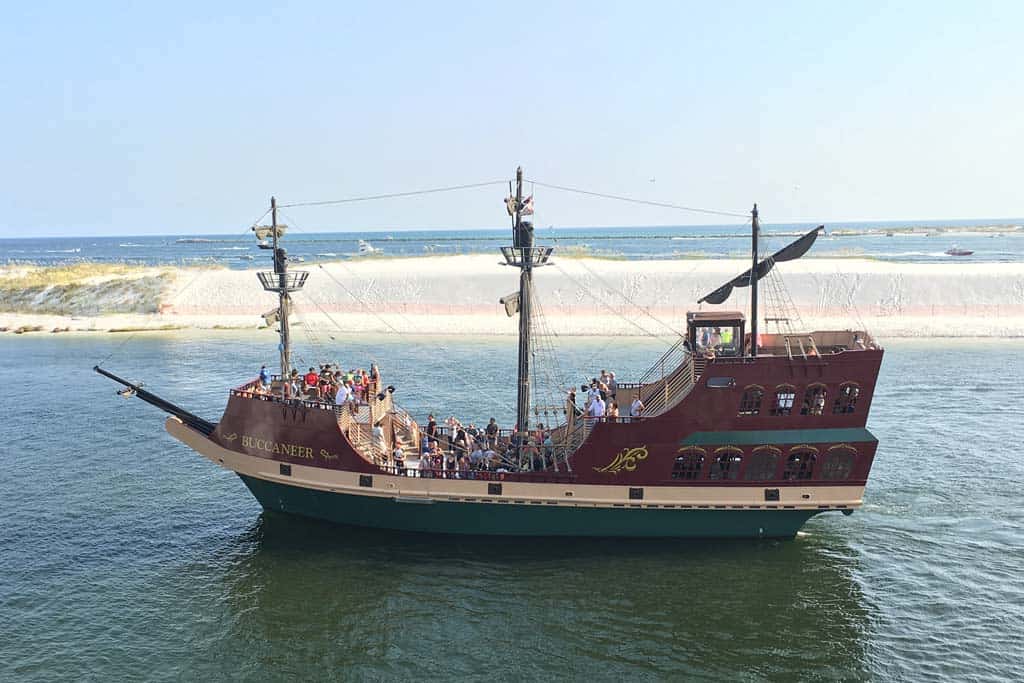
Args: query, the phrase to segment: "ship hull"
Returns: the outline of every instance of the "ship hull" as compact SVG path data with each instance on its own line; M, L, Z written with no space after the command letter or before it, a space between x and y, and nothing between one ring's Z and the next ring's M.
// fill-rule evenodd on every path
M488 503L452 502L438 500L364 496L294 486L240 474L241 478L264 509L347 525L414 532L473 535L597 537L756 538L792 538L816 510L743 510L570 507Z

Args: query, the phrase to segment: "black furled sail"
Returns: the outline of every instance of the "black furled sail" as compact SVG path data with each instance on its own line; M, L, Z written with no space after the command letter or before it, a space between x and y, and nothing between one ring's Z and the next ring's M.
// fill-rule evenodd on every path
M824 227L823 224L810 231L795 241L766 258L758 263L756 276L758 281L769 273L777 262L783 262L798 259L807 253ZM745 287L751 284L751 268L744 272L702 298L697 303L721 304L728 299L734 287Z

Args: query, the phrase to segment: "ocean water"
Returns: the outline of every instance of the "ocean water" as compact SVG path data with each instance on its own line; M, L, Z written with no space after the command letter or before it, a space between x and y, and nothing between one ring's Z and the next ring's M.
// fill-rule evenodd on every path
M895 262L961 262L966 258L977 261L1024 262L1024 219L838 223L826 225L827 234L818 240L809 258L867 258ZM142 265L218 265L233 268L248 268L266 265L269 252L259 249L251 231L241 230L233 235L36 238L0 239L0 265L16 263L59 265L82 262L123 263ZM537 225L536 242L554 247L564 254L636 260L654 259L743 258L749 256L750 236L748 225L674 226L606 228L562 228ZM510 243L511 231L507 229L370 232L316 232L294 229L286 235L285 244L293 258L314 262L368 257L360 252L359 240L366 240L376 252L370 256L401 257L477 253L497 254L500 247ZM815 225L766 225L762 227L763 250L767 253L785 245ZM944 252L954 246L975 251L972 257L950 257Z
M784 542L495 540L364 531L263 512L236 477L211 465L163 433L161 413L139 401L119 398L110 382L89 370L98 361L199 414L217 419L227 391L274 356L274 339L256 334L151 333L133 335L0 336L3 418L0 422L0 506L0 680L192 680L196 679L493 680L581 679L602 680L1016 680L1024 662L1024 463L1019 450L1019 391L1024 379L1024 343L1017 341L901 341L889 343L869 426L881 441L863 511L813 519L798 538ZM408 405L507 422L513 399L514 341L503 339L352 339L337 338L330 355L354 363L373 354ZM653 341L566 339L565 366L617 369L623 377L650 364L662 349Z

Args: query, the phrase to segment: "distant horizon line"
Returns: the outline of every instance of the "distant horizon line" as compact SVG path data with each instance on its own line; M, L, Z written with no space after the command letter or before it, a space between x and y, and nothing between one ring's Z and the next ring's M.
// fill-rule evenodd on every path
M991 224L976 226L993 228L1010 227L1024 223L1024 217L998 217L994 218L936 218L914 219L855 219L835 221L801 220L761 223L761 228L777 228L789 226L811 226L818 224L827 227L871 223L887 227L923 228L928 227L966 227L953 224L958 223ZM240 236L251 231L250 227L241 232L235 231L152 233L97 233L89 234L59 233L26 237L0 236L0 240L18 240L76 238L188 237L225 236ZM398 228L370 228L358 230L342 229L298 230L305 234L381 234L415 232L430 233L460 231L487 232L502 232L512 229L507 227L464 228L428 228L420 227ZM686 229L739 227L737 223L708 223L704 224L666 224L599 226L576 225L572 226L535 226L535 230L625 230L673 228Z

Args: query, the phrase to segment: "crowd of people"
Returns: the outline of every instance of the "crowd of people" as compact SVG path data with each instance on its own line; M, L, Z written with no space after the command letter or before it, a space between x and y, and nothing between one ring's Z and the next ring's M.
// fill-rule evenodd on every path
M430 414L425 427L407 424L422 436L415 446L420 459L414 468L405 468L407 454L401 443L395 442L391 451L394 467L424 477L438 476L458 478L473 478L475 472L501 472L550 469L554 463L555 445L552 431L541 424L525 432L516 428L502 432L494 418L481 428L472 423L465 424L451 415L441 424ZM247 390L259 395L279 395L285 399L297 399L356 406L366 403L370 396L383 391L380 370L375 362L367 369L356 368L344 371L336 364L321 364L318 370L312 366L304 375L293 369L284 381L275 381L266 365L261 367L259 377ZM620 417L620 407L617 400L618 386L614 372L603 370L579 391L585 396L582 407L578 405L576 388L569 389L565 411L568 424L577 419L616 419ZM637 396L629 405L628 417L637 418L643 414L644 405ZM375 424L372 439L379 448L387 449L382 428Z
M604 419L616 419L627 416L621 414L618 399L618 383L615 377L615 373L602 369L600 375L592 378L589 384L580 385L580 391L585 396L583 407L579 407L577 403L578 394L574 386L567 391L567 413L571 412L573 418ZM635 418L642 417L644 406L638 395L630 404L628 409L628 417Z
M441 425L431 413L424 428L418 448L419 461L415 469L409 468L405 472L423 477L476 478L481 471L498 473L527 470L539 471L553 466L555 445L550 431L541 424L527 433L515 429L503 432L493 417L482 429L471 423L465 425L452 415ZM405 469L405 456L397 445L393 454L396 467Z
M357 367L344 372L338 364L321 364L319 370L311 366L307 373L300 375L299 371L293 368L288 377L281 381L278 389L282 398L309 400L340 405L347 404L364 404L368 402L369 397L382 391L382 385L380 371L376 363L371 363L369 370ZM254 393L268 395L272 393L273 382L271 373L264 364L261 368L258 380L251 388Z

